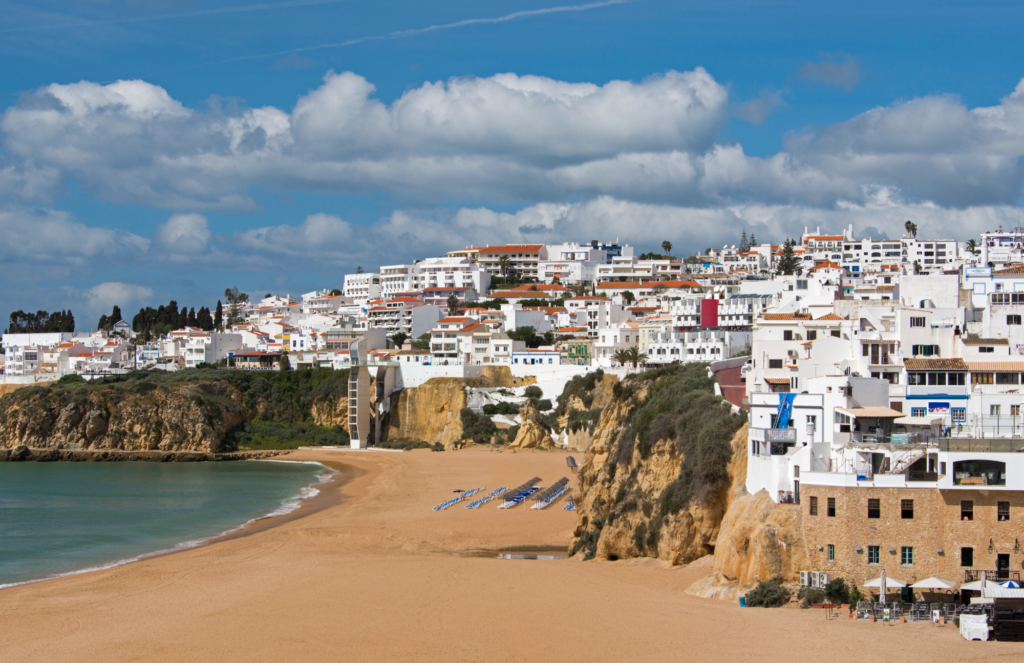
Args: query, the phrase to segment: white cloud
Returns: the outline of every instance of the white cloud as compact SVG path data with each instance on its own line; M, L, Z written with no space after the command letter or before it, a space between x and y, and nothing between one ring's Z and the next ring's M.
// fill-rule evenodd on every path
M738 117L755 125L762 124L769 114L778 109L789 106L782 98L782 90L763 89L757 98L738 103L733 108L733 114Z
M85 290L82 294L87 313L92 313L91 317L95 317L102 313L109 313L114 305L121 307L123 315L130 315L129 311L151 298L154 294L151 288L138 285L120 282L103 282ZM78 325L84 327L85 320L81 320Z
M832 54L825 54L823 61L805 63L796 74L809 82L843 87L849 93L861 80L861 66L859 61L848 54L839 53L843 61L834 61Z
M158 226L154 235L154 240L165 253L174 260L183 261L206 252L212 238L207 218L200 214L173 214L165 223Z
M283 225L253 229L235 234L232 240L232 244L239 247L266 254L285 254L311 259L322 257L339 257L348 254L347 243L352 234L352 226L338 217L321 213L308 216L299 226Z
M68 214L60 211L31 211L20 208L0 208L0 234L5 239L0 244L0 256L6 263L41 264L64 266L83 266L95 260L124 259L148 249L149 240L134 234L111 229L88 226L72 220Z

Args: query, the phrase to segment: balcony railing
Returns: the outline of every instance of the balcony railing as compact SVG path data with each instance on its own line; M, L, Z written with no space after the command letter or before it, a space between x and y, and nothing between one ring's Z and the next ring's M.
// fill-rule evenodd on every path
M1024 452L1024 439L981 439L959 438L940 438L938 442L939 450L946 452L971 453L1019 453Z
M981 570L969 569L964 571L964 583L969 582L980 581L984 572L987 580L1001 580L999 581L1009 580L1020 581L1020 572L1007 569L999 570Z

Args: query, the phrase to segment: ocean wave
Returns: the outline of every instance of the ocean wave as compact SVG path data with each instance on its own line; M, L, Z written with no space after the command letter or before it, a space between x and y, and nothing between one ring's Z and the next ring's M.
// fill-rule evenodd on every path
M300 508L303 501L314 497L321 492L314 486L329 482L339 472L316 461L259 460L253 462L270 462L312 464L321 466L323 470L316 475L316 483L300 489L299 495L287 498L276 508L264 515L252 518L241 524L217 534L176 544L173 548L163 549L108 563L77 570L55 574L42 578L5 584L0 584L0 590L92 572L106 570L143 560L199 547L205 544L237 532L259 521L289 514Z

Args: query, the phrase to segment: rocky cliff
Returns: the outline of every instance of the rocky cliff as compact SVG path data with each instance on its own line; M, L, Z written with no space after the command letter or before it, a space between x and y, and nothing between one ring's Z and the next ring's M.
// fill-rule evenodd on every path
M461 408L466 407L465 380L456 378L433 378L416 388L403 389L392 396L384 437L391 441L440 443L449 446L461 440L463 431L460 415Z
M592 439L579 472L574 497L577 503L577 523L569 553L606 559L652 556L672 564L687 563L714 551L729 501L734 455L745 455L746 434L745 417L732 414L727 404L713 394L713 382L704 365L690 364L640 374L614 386L592 429ZM595 410L593 397L588 411Z
M0 399L0 448L29 447L37 448L142 451L148 450L218 452L227 432L251 416L243 404L240 392L224 380L197 383L157 384L142 382L127 387L117 385L22 389Z
M509 449L551 448L554 442L548 429L543 421L543 417L536 408L532 400L526 400L521 404L520 411L521 423L515 438L509 445Z
M311 407L311 416L315 424L319 426L330 427L338 426L348 433L348 397L341 397L335 400L318 402L314 402Z

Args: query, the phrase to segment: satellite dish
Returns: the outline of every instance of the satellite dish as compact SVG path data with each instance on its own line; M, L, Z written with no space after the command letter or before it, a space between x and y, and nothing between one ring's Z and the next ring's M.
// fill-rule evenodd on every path
M841 373L846 375L849 368L849 360L844 360L839 363L839 368Z
M845 318L848 318L850 313L849 307L844 305L840 309L840 315Z

